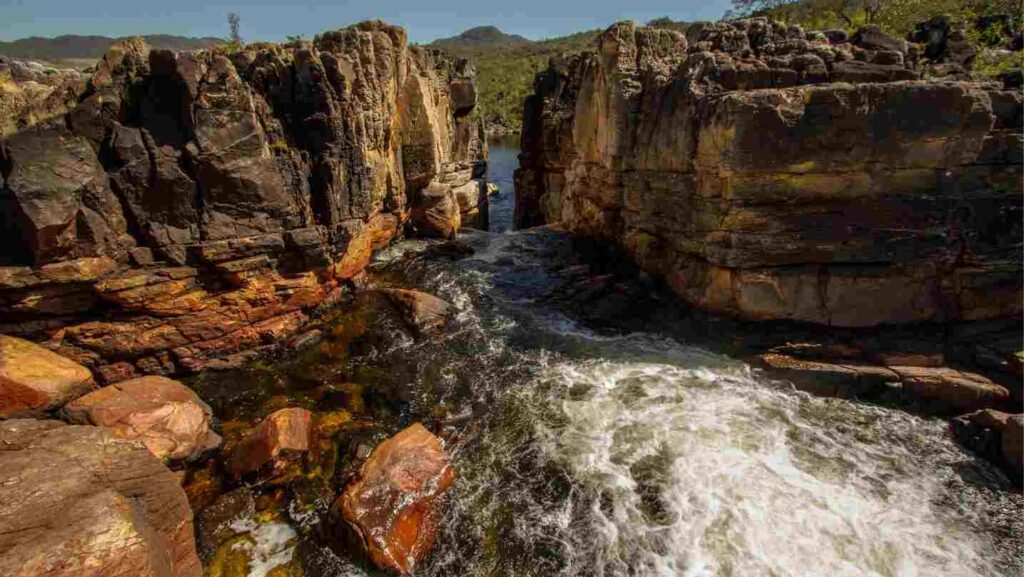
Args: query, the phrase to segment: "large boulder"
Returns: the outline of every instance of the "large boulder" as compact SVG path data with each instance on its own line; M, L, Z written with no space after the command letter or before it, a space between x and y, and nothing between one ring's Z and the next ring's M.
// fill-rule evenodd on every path
M227 463L229 470L236 478L248 473L258 472L265 468L277 471L294 459L300 457L310 450L312 427L312 413L306 409L296 408L285 408L277 411L268 416L243 439L232 451Z
M34 343L14 337L0 335L0 418L40 416L95 388L93 376L87 368Z
M691 306L749 320L790 320L843 328L1021 318L1021 170L1019 96L990 84L923 80L907 43L867 27L851 40L781 28L762 18L692 26L687 32L687 44L628 23L615 25L599 36L597 52L552 60L525 104L520 168L516 175L516 220L521 227L556 222L576 236L617 244L643 271L660 278Z
M404 575L410 574L433 546L437 533L438 501L454 481L456 473L439 439L418 422L377 446L362 466L356 479L350 483L331 508L336 521L342 523L352 539L377 567Z
M110 385L88 394L66 405L63 411L70 422L108 427L120 438L142 441L158 459L177 461L196 458L204 452L218 447L222 439L211 429L212 411L192 390L177 381L159 376L146 376Z
M406 322L418 332L425 332L443 325L451 307L449 303L433 295L419 291L403 289L383 289L382 292L388 299L402 314Z
M461 225L460 207L454 192L448 185L437 182L431 182L426 188L418 192L414 199L412 210L412 221L417 233L421 236L435 238L454 239Z
M56 421L12 420L0 423L0 535L0 574L11 577L200 577L203 573L196 553L189 504L176 476L151 455L142 444L117 438L107 429L89 426L70 426Z

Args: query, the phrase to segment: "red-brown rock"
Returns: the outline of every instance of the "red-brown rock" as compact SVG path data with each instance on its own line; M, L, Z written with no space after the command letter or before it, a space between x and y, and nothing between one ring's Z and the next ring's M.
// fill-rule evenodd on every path
M454 481L456 473L439 440L418 422L377 446L363 465L357 478L349 484L333 506L336 516L339 512L343 522L364 550L369 560L378 567L405 575L410 574L433 546L437 532L438 501Z
M146 376L107 386L86 395L66 405L63 412L71 422L108 427L120 438L142 441L156 458L175 461L196 458L205 451L218 447L221 439L211 428L212 410L194 392L179 382L161 376Z
M420 291L403 289L385 289L381 291L389 300L403 315L407 323L417 331L422 332L437 328L443 325L451 307L449 303L435 296Z
M227 464L229 469L236 477L268 467L279 468L290 460L309 451L310 447L312 427L312 414L307 410L299 408L280 409L267 417L254 429L232 451Z

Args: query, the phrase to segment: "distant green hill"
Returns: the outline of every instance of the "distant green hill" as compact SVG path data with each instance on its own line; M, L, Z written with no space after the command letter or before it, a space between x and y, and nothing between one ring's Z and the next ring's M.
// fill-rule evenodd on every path
M493 26L482 26L473 28L453 37L434 41L432 45L439 48L458 47L509 46L530 45L531 41L521 36L507 34Z
M53 38L32 37L8 42L0 42L0 55L20 59L53 62L88 59L95 60L101 57L109 46L116 38L97 36L64 35ZM223 39L211 37L196 38L168 35L150 35L142 37L153 48L180 50L197 50L224 43Z
M550 58L563 54L592 48L600 30L591 30L564 37L538 41L531 41L520 36L506 34L493 27L482 27L469 30L455 37L432 42L429 46L441 49L453 56L470 60L477 68L477 84L480 97L479 109L492 128L501 127L508 131L517 132L521 129L523 100L532 92L533 81L537 72L546 68Z

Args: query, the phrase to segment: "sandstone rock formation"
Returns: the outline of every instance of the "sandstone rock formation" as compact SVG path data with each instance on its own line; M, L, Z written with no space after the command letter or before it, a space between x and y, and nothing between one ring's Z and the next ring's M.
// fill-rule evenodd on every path
M247 473L256 472L265 467L278 470L290 460L301 456L310 449L312 429L312 414L308 410L297 408L280 409L267 417L245 437L245 439L232 449L227 465L231 473L237 477Z
M871 327L895 323L1021 319L1021 275L1022 95L994 84L923 80L915 65L921 47L867 28L848 40L758 18L692 27L686 34L618 23L600 37L596 51L556 61L536 80L536 93L526 101L521 163L516 182L518 226L559 222L577 235L617 243L646 271L662 279L687 302L713 312L754 320L792 320L836 327Z
M0 144L0 238L7 248L0 261L0 332L51 341L58 351L95 369L104 381L113 382L141 374L168 374L230 364L238 352L258 350L303 326L310 309L340 299L370 260L371 252L401 233L412 213L432 215L414 222L427 235L453 236L459 225L456 189L480 178L487 154L480 126L469 117L476 103L472 69L464 62L454 63L437 51L407 45L404 30L378 22L368 22L287 45L253 44L237 52L220 49L179 53L149 49L138 39L115 44L79 89L65 89L72 104L43 113L0 99L0 115L5 127ZM9 80L22 92L29 81Z
M158 459L176 461L196 458L204 452L220 446L221 438L211 429L212 411L194 392L179 382L161 376L145 376L107 386L68 403L62 412L70 422L106 427L120 438L141 441Z
M93 376L88 369L47 349L23 339L0 335L0 418L43 416L48 411L58 408L66 402L86 393L95 387Z
M88 426L69 426L57 421L11 420L0 423L0 538L0 573L8 577L110 577L118 576L149 577L200 577L202 572L193 541L192 516L186 496L176 477L140 443L117 438L104 428Z
M417 423L377 446L363 465L357 478L347 486L332 508L332 514L337 517L336 522L345 524L349 533L377 567L406 575L411 574L433 545L437 530L437 503L455 479L455 472L438 438Z

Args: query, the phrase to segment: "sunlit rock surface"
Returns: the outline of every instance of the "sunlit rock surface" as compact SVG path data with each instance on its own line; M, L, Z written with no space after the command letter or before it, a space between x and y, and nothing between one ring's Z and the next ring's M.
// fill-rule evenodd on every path
M177 477L140 443L118 438L105 428L89 426L69 426L57 421L13 420L0 423L0 543L0 574L11 577L112 577L119 576L158 577L201 577L202 571L193 541L192 514Z
M302 327L310 310L342 299L368 263L372 252L402 233L412 214L427 215L414 221L414 233L450 237L458 231L460 210L454 189L480 181L487 151L479 125L469 117L477 102L472 67L433 50L408 45L404 30L379 22L367 22L287 45L254 44L237 51L220 48L198 52L151 50L139 39L117 42L70 96L71 104L49 106L54 113L36 113L22 105L0 103L3 126L0 143L0 238L7 248L0 259L0 332L46 341L62 353L96 370L102 381L114 382L142 374L167 374L233 366ZM0 69L7 99L29 88ZM56 264L69 270L55 277L46 270ZM85 266L98 259L108 267Z
M364 463L357 478L347 486L332 508L334 512L347 527L349 536L376 566L404 575L411 574L416 566L431 549L437 536L437 501L455 480L455 471L439 439L418 422L377 446Z
M69 403L63 408L63 414L70 422L108 427L120 438L142 441L155 457L172 461L179 461L196 458L204 452L218 447L222 439L212 430L212 410L194 392L179 382L161 376L145 376L106 386Z
M95 387L94 378L87 368L29 341L0 334L0 418L42 416L48 411L58 408L64 403L86 393Z
M1021 94L996 84L923 80L915 64L919 47L868 29L848 41L757 18L695 26L685 34L618 23L600 37L595 52L556 61L536 79L536 92L526 103L520 168L516 182L518 225L560 222L576 235L615 242L643 269L665 280L682 299L705 310L749 319L802 321L836 327L872 327L891 323L968 321L1021 318Z

